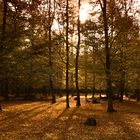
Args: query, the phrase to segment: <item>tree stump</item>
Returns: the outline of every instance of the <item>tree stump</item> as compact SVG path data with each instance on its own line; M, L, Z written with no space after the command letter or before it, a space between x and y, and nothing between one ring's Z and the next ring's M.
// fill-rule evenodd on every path
M96 119L93 117L88 117L84 124L90 126L96 126Z

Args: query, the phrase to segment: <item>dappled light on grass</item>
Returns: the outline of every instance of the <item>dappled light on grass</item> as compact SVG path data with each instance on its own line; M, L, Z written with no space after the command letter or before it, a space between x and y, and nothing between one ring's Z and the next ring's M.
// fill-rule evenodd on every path
M3 103L3 109L4 111L0 113L0 136L2 140L17 140L21 139L34 140L42 139L40 140L64 140L62 139L71 140L88 140L92 139L97 140L103 139L124 140L122 139L128 140L132 139L139 140L140 136L139 131L140 133L140 109L139 111L140 104L133 102L127 102L129 101L123 103L115 102L115 108L119 111L115 113L108 113L104 110L106 110L106 102L102 101L98 104L87 103L84 98L81 99L82 107L75 107L76 103L75 99L70 97L70 104L71 108L67 109L65 107L65 98L61 98L58 102L54 104L50 104L49 102L29 102ZM89 116L94 116L97 122L97 126L88 126L83 124Z

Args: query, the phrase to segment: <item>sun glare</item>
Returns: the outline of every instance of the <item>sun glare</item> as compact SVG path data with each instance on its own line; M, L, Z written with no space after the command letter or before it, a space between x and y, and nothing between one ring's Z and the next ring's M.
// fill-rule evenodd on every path
M89 3L83 3L81 4L80 13L80 21L83 23L88 19L90 18L89 11L90 13L91 5L90 7Z

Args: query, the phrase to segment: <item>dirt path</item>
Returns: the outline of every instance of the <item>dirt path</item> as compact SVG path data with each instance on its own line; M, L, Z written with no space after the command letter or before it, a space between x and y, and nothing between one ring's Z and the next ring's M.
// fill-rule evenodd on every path
M70 100L70 108L66 110L65 107L65 99L61 98L55 104L51 104L47 102L18 102L4 103L3 105L4 111L0 113L0 140L140 140L140 104L133 102L126 102L122 103L116 102L114 107L119 111L111 114L106 112L106 103L102 102L99 104L93 104L85 102L84 98L81 99L82 107L75 107L76 102L72 97ZM97 121L97 126L85 126L84 123L87 117L94 115Z

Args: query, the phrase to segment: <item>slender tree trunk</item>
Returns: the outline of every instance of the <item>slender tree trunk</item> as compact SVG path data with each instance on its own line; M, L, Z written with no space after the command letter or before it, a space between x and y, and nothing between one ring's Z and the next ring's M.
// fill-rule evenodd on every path
M1 33L2 33L1 41L0 44L1 42L0 46L1 44L0 48L2 54L3 53L4 45L3 43L5 39L6 26L7 14L7 0L3 0L3 16L2 25L2 29Z
M121 81L121 85L120 96L120 102L123 102L123 98L125 90L124 91L125 86L123 81Z
M74 94L74 73L72 71L71 76L71 95L73 98Z
M29 65L30 63L29 70L28 81L28 85L27 94L25 98L25 99L30 100L32 100L32 58L30 58L30 60ZM32 57L32 56L31 55L31 57Z
M123 98L125 91L125 84L126 70L126 61L125 52L125 48L127 48L128 44L127 42L128 38L128 34L126 33L124 34L124 38L125 42L124 40L124 45L121 46L121 50L119 51L121 51L121 55L120 60L121 58L120 62L121 66L121 70L120 71L121 77L120 82L121 80L120 91L120 102L123 102ZM124 6L125 12L125 16L127 22L128 17L127 4L125 0Z
M125 72L123 67L121 70L121 77L120 90L120 102L123 102L123 98L125 91ZM123 63L122 64L123 66Z
M85 84L84 82L85 86L85 97L87 100L87 49L85 45L84 50L84 58L85 62L84 63L85 67L84 72L85 70L85 78L84 76L85 80L84 78Z
M77 25L78 31L78 40L76 52L76 58L75 69L75 73L76 87L77 98L77 102L76 106L81 106L80 99L79 85L78 72L79 62L79 58L80 44L80 14L79 16L80 12L80 4L81 4L80 0L78 0L78 21Z
M92 72L93 77L92 75L93 79L93 92L92 90L93 94L92 92L92 98L94 98L95 92L95 88L96 78L96 74L93 68L93 74ZM95 67L95 54L94 45L93 47L93 53L92 58L93 56L92 60L93 58L93 64Z
M107 111L110 112L114 112L113 105L112 87L111 74L111 68L110 55L109 40L108 30L108 26L107 11L107 1L105 0L103 0L103 5L100 0L99 1L102 9L103 17L104 26L105 40L105 51L106 61L105 70L106 76L107 90L108 100L108 104Z
M49 70L50 68L49 77L49 89L50 87L49 91L52 96L52 103L55 103L56 101L55 92L54 94L53 87L52 72L53 67L52 56L52 43L51 30L52 24L51 9L51 4L52 6L51 0L49 0L49 13L48 11L49 17L49 31L48 35L49 37Z
M69 34L68 29L69 31L69 16L68 12L69 8L69 1L67 0L66 11L66 108L67 108L71 107L69 105L69 37L68 39Z
M25 99L30 100L32 100L32 78L33 72L32 74L33 67L32 60L33 62L32 56L32 52L30 52L29 68L28 83L27 93ZM34 36L35 22L35 14L34 16L35 9L35 5L34 0L32 0L32 4L31 15L32 22L30 23L31 25L31 34L30 38L31 42L31 47L34 48L34 38L35 40Z
M3 16L2 23L1 27L2 27L1 33L0 44L0 59L1 63L0 61L1 65L0 72L2 75L4 73L3 60L4 62L3 57L4 44L5 38L6 27L7 15L7 0L3 0ZM5 83L3 77L0 79L0 88L1 86L0 90L0 94L2 95L6 94L4 93L5 91L4 92ZM0 106L0 112L2 109L1 104Z

